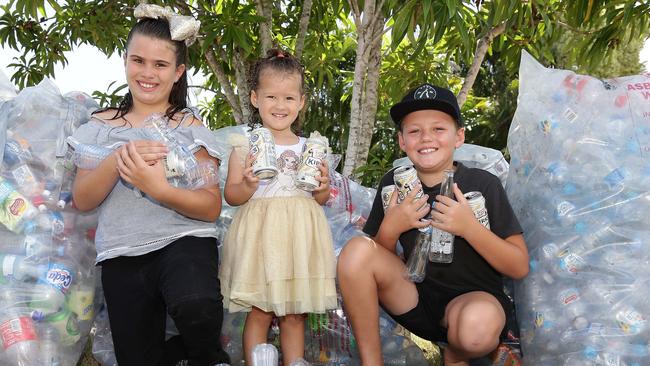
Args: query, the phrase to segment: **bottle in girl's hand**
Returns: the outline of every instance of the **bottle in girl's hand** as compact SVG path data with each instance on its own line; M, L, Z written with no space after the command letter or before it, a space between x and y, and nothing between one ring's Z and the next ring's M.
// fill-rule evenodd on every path
M183 145L177 140L173 129L169 127L168 120L161 114L155 113L145 119L144 125L148 130L149 135L154 139L164 142L167 146L168 152L163 160L166 176L171 184L177 187L187 185L187 173L198 166L198 161L187 147Z
M77 167L83 169L94 169L107 157L112 153L112 149L96 145L78 143L74 145L74 151L72 155L72 160Z

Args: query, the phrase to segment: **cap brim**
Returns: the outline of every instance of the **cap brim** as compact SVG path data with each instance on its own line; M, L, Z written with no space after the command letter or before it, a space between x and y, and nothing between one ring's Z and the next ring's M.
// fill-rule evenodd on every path
M422 99L418 100L412 100L398 103L390 109L390 114L395 124L400 126L402 120L407 114L421 110L438 110L448 114L455 119L458 125L462 127L462 121L460 116L452 105L445 101L428 99Z

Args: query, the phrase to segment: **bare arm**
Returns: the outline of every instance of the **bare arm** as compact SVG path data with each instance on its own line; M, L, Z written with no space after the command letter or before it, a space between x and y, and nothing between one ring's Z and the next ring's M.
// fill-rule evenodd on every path
M457 201L441 196L436 197L439 201L432 215L434 219L433 226L458 236L464 237L471 246L494 268L501 273L514 279L520 279L526 276L529 270L529 257L523 235L518 234L502 239L484 226L475 218L471 208L459 188L455 184L454 191Z
M233 150L230 156L228 164L228 174L224 190L224 197L227 203L233 206L238 206L243 204L249 200L256 190L259 184L259 178L253 175L252 170L252 159L250 155L246 156L245 164L242 167L240 158L237 154L236 150Z
M397 192L393 193L381 224L377 233L373 239L378 243L395 254L397 241L402 233L414 228L423 228L430 224L429 220L423 221L419 221L429 213L430 207L427 202L428 196L425 194L417 200L416 197L418 189L413 189L406 197L403 202L397 205Z
M120 148L117 165L120 176L126 181L165 206L191 218L208 222L217 220L221 211L221 195L217 185L194 190L184 189L171 186L166 179L162 163L159 159L152 165L147 164L136 151L133 142ZM195 155L199 161L213 160L216 164L218 161L210 156L205 149L200 149Z
M94 209L99 206L113 189L119 178L116 160L116 153L112 153L105 159L94 170L80 169L77 170L73 185L73 200L76 207L81 211L88 211Z

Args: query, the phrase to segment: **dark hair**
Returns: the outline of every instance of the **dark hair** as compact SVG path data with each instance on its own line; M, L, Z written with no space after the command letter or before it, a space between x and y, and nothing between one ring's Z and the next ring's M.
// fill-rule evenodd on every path
M126 43L126 49L128 53L128 48L133 37L138 34L157 39L169 41L174 46L176 58L176 66L183 64L187 64L188 52L187 47L184 41L176 41L172 40L168 21L164 19L143 18L136 23L129 33ZM165 112L166 117L172 119L174 115L187 107L187 90L188 86L187 77L187 71L186 69L176 83L174 83L168 100L171 105ZM94 114L108 110L115 109L117 114L111 119L116 119L122 117L132 110L133 102L131 93L129 90L117 107L111 107L103 108L92 113Z
M303 95L305 91L305 77L304 68L297 58L285 51L276 48L268 50L266 57L261 58L252 66L250 74L249 85L251 91L255 91L259 88L261 74L268 69L278 72L292 74L297 73L300 77L300 90ZM252 128L261 123L261 119L259 115L259 111L255 108L254 112L251 116L251 120L249 124ZM298 132L300 128L297 126L299 118L291 124L294 132Z

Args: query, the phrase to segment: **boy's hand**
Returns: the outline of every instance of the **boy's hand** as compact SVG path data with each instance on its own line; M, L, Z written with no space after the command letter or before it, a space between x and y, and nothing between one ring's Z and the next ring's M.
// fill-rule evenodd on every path
M248 154L245 163L245 168L243 172L243 183L251 189L256 190L260 182L260 178L254 175L252 166L254 159L253 154Z
M404 201L398 204L397 201L398 193L396 189L392 194L385 214L384 221L397 232L400 234L414 228L423 228L430 225L430 220L419 220L426 216L430 211L430 207L427 202L429 196L425 193L421 198L416 198L417 193L421 188L421 186L417 186L405 197Z
M456 201L448 197L438 195L436 198L437 202L433 205L432 214L432 221L431 225L435 227L458 236L463 236L470 230L474 230L477 224L483 227L475 217L473 212L466 199L456 183L454 183L453 191L456 198Z

